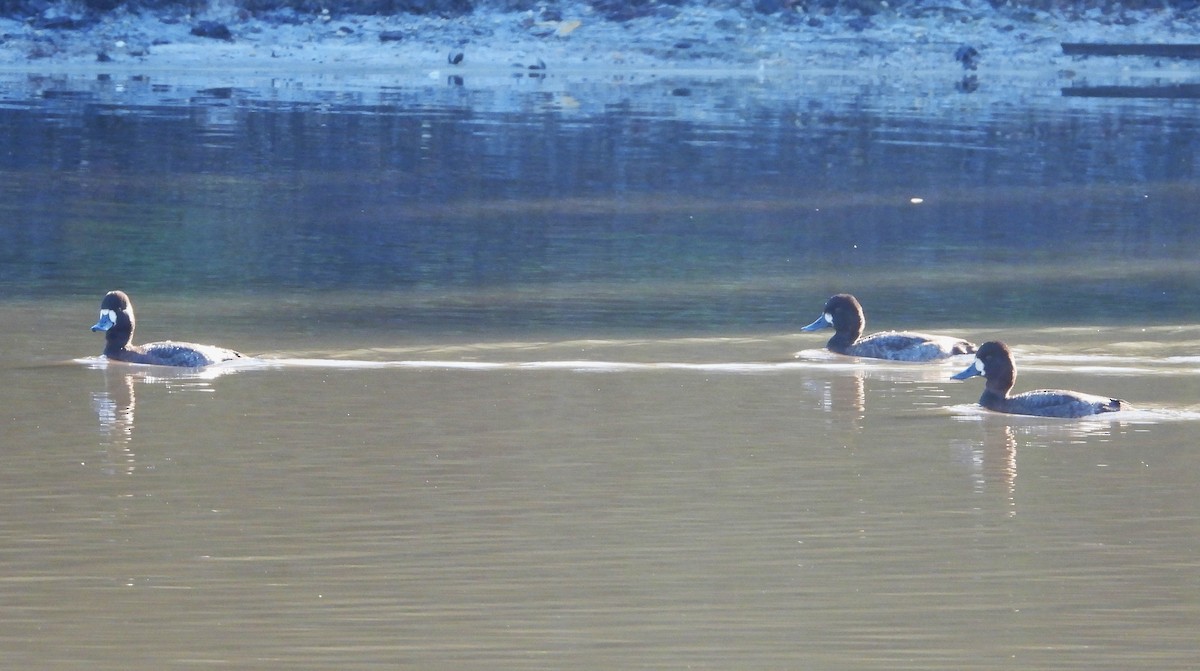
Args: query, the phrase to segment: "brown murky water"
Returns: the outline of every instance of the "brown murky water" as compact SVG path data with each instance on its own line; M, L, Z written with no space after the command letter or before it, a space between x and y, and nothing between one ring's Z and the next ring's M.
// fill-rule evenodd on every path
M1200 335L1192 174L1195 116L1185 109L1070 107L1038 98L1016 111L946 92L895 111L869 95L830 89L829 99L793 100L794 90L724 90L664 101L661 91L564 86L582 105L545 111L539 89L507 91L382 91L377 102L279 104L241 89L212 105L156 80L121 82L121 93L166 92L159 104L112 102L112 81L85 82L73 96L23 93L73 84L7 81L3 90L23 101L0 108L6 135L0 358L4 466L0 479L0 667L48 669L631 669L1193 669L1200 658L1200 452ZM1127 398L1139 410L1090 421L1003 417L976 408L981 381L950 382L968 360L920 366L854 361L822 353L823 335L798 333L833 290L860 293L874 329L915 328L1010 342L1018 354L1018 390L1057 386ZM200 373L103 363L93 324L101 295L125 287L138 305L140 342L176 337L237 348L253 358ZM1120 159L1081 143L1118 120Z
M1188 668L1196 659L1197 551L1195 432L1200 381L1200 327L1103 330L1117 345L1101 350L1094 329L1024 332L1022 388L1059 385L1127 397L1142 410L1089 422L1003 417L974 408L980 385L947 380L964 362L925 366L848 361L820 353L820 339L806 334L728 338L474 343L444 347L366 331L354 339L379 345L346 360L346 341L314 341L302 360L279 351L231 370L196 375L86 360L22 362L6 344L0 398L6 413L1 647L15 667L173 668L212 664L240 668L1006 668ZM87 306L61 305L25 320L49 352L94 348Z

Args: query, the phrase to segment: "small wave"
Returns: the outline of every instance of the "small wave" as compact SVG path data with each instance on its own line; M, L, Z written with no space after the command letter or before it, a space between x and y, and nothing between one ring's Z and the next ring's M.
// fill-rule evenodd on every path
M851 358L831 353L823 349L797 351L792 358L776 360L643 361L600 358L534 358L513 361L448 358L400 358L392 359L273 356L247 357L195 369L115 363L101 356L74 359L75 363L100 370L112 366L162 378L211 380L221 376L243 372L297 368L315 368L357 370L387 369L489 371L562 371L616 373L622 372L681 371L721 374L764 374L794 371L846 372L865 377L915 381L949 381L950 376L962 369L966 355L943 361L920 363ZM1020 358L1019 369L1025 371L1125 376L1152 375L1194 375L1200 373L1200 367L1180 364L1184 358L1200 364L1200 357L1173 357L1174 365L1165 365L1166 359L1096 355L1026 354ZM516 352L510 345L504 352ZM540 346L537 353L547 354Z
M119 371L147 379L213 379L229 372L236 372L238 363L244 360L224 362L204 367L195 368L144 364L113 361L103 356L96 356L72 360L91 369ZM253 361L251 358L244 361Z
M510 352L551 352L559 350L584 351L640 348L679 347L698 348L713 346L729 347L734 346L759 345L770 342L770 338L752 337L711 336L707 337L605 339L591 338L555 341L543 340L484 342L398 347L375 347L358 350L362 355L399 357L418 355L434 356L443 355L471 355L483 353L502 354Z
M1019 371L1057 372L1062 373L1079 373L1120 376L1173 374L1194 374L1196 370L1131 366L1103 365L1076 365L1070 366L1038 365L1019 365Z
M258 368L267 369L292 368L323 368L364 370L369 369L412 368L483 370L490 370L511 367L511 364L471 361L443 360L368 360L346 359L300 358L282 358L274 359L264 358L258 360Z
M976 403L964 403L938 407L938 412L951 414L955 420L964 421L972 421L977 420L990 414L997 414L984 408Z
M872 376L898 374L906 379L911 378L935 380L947 379L959 367L957 363L947 366L932 364L918 365L900 362L846 360L842 358L838 361L794 359L775 361L721 361L699 362L657 361L626 361L575 359L560 359L508 362L429 359L415 359L380 361L343 359L296 358L258 359L260 368L306 367L316 368L371 369L405 368L410 369L504 370L600 372L679 371L738 374L768 373L799 370L842 371L861 373ZM238 363L245 367L249 364Z
M564 370L609 372L675 370L732 373L764 373L812 367L801 362L788 361L784 362L724 362L702 363L667 362L620 362L583 360L565 361L551 361L529 362L518 364L518 368L534 370Z
M559 370L608 372L674 370L690 370L706 372L750 373L818 367L810 363L789 360L777 362L636 362L593 360L567 360L516 361L508 362L431 359L376 360L332 358L288 357L273 358L251 357L224 362L201 368L180 368L111 362L102 356L74 360L90 368L101 369L117 366L127 370L173 377L211 377L238 372L286 369L291 368L315 368L357 370L399 369L490 370Z
M1018 351L1015 358L1019 371L1059 372L1082 373L1102 375L1194 375L1200 372L1200 368L1194 365L1200 363L1200 357L1171 356L1167 357L1132 356L1096 354L1027 353Z
M1188 408L1136 408L1111 414L1115 418L1119 417L1121 421L1132 423L1156 423L1180 421L1200 421L1200 409Z
M305 368L376 369L403 368L416 369L477 370L481 371L500 370L523 370L544 371L563 370L583 372L610 372L676 370L690 370L706 372L749 373L775 371L811 367L805 363L792 361L778 362L725 362L703 363L668 362L631 362L592 360L556 360L509 362L462 361L456 360L410 360L376 361L341 359L282 358L278 359L259 359L259 367L264 369L294 367Z
M311 368L354 370L413 369L484 371L536 371L621 372L682 371L731 374L761 374L803 370L830 372L850 372L871 377L892 376L900 378L932 381L946 379L961 367L958 362L927 364L854 359L833 355L760 361L628 361L602 359L547 359L507 361L492 361L435 358L375 359L273 356L243 358L194 369L112 362L101 356L74 360L91 368L103 369L111 367L162 377L212 379L224 375L250 371Z

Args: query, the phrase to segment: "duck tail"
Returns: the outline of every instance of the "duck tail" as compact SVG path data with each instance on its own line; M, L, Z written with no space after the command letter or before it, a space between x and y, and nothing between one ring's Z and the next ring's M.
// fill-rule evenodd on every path
M1134 410L1133 406L1126 401L1119 399L1109 399L1107 403L1103 404L1099 408L1101 412L1112 412Z

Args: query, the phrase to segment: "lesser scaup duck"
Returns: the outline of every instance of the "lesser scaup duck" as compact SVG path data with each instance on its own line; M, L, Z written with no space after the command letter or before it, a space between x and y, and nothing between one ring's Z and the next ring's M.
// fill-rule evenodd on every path
M836 353L853 356L902 361L932 361L975 352L975 345L959 338L910 332L881 332L862 338L865 322L864 312L858 300L850 294L838 294L831 297L825 304L822 316L800 330L813 331L832 326L837 333L827 341L827 349Z
M1004 413L1050 417L1074 418L1132 409L1128 403L1122 400L1064 390L1037 390L1008 396L1016 377L1016 369L1010 349L1000 341L988 341L979 347L975 360L969 368L951 377L956 380L963 380L978 375L984 376L986 380L985 389L979 401L980 405L991 410Z
M90 330L105 332L106 343L103 355L109 359L131 363L184 367L199 367L242 357L238 352L213 346L171 341L156 342L138 346L131 343L135 325L135 317L130 298L122 291L111 291L103 298L100 308L100 319Z

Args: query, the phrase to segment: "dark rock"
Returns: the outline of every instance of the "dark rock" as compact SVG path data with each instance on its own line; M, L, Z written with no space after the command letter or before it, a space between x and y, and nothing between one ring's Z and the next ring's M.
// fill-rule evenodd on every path
M48 16L45 15L35 20L32 24L37 28L51 30L77 30L85 28L93 24L91 20L62 15Z
M795 11L788 10L781 13L779 17L783 25L790 26L799 26L804 24L806 17Z
M306 24L306 17L302 17L292 8L280 8L259 14L259 18L268 23L283 25L291 25L296 26Z
M376 10L394 13L429 14L446 17L453 17L468 14L474 9L474 0L390 0L384 10ZM353 8L361 3L342 3ZM376 13L359 8L358 12L367 13ZM368 1L365 5L371 5Z
M652 0L593 0L592 5L593 9L601 14L610 21L623 22L639 18L655 15L659 9Z
M387 31L382 31L379 35L380 42L397 42L405 40L405 35L402 31L391 30Z
M49 0L28 0L25 2L6 2L0 3L0 7L3 11L5 16L17 17L23 14L27 17L32 17L38 14L47 12L55 5Z
M214 87L197 90L196 93L199 96L221 99L232 99L236 91L233 87Z
M873 27L872 21L867 16L859 16L849 19L847 22L847 27L856 32L861 32L868 28Z
M754 9L757 13L770 15L777 13L784 9L786 5L785 0L754 0Z
M845 0L839 5L843 10L857 11L865 16L872 16L881 12L887 5L880 0Z
M453 65L457 65L462 62L464 57L464 53L460 51L456 52L452 52L448 55L447 60L449 64Z
M976 70L980 54L975 48L969 45L961 45L956 50L954 56L956 61L960 62L965 70Z
M111 62L113 59L106 52L102 51L98 52L96 60L98 62L104 63Z
M224 24L219 22L205 20L198 23L190 29L190 34L195 36L207 38L223 40L232 42L233 38L232 34L228 27Z

